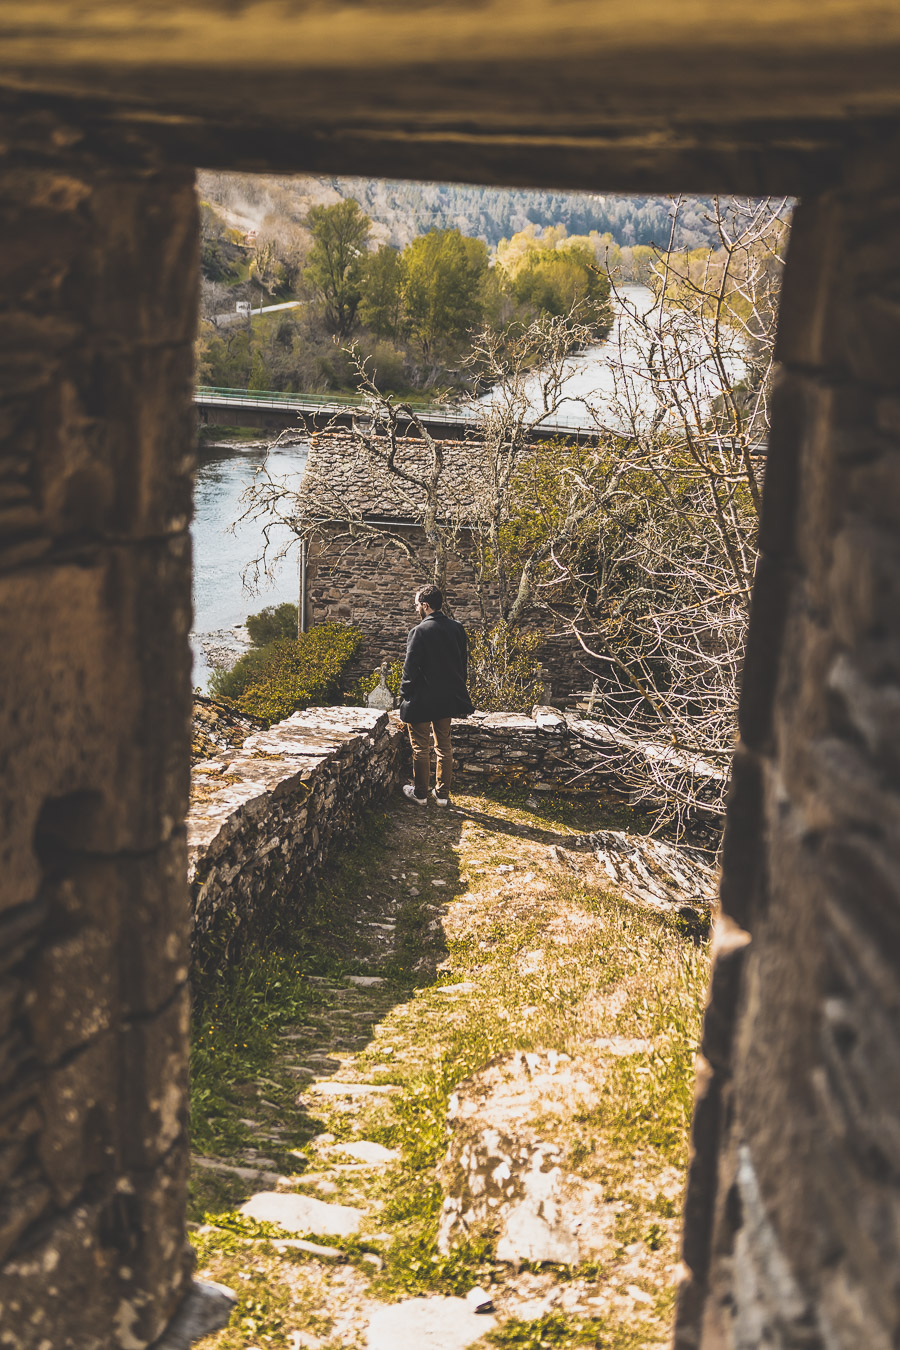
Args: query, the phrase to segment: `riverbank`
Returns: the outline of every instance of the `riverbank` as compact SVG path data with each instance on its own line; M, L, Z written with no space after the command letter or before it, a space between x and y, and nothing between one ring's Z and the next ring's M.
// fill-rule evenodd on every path
M423 811L400 798L365 820L352 847L324 873L291 952L259 953L198 998L193 1081L193 1234L201 1273L234 1287L240 1300L230 1328L201 1342L202 1350L316 1350L591 1345L626 1350L665 1345L669 1336L696 1039L707 968L706 954L679 932L676 918L625 899L577 844L578 834L612 824L595 804L548 800L539 805L485 793L460 796L458 812ZM556 1205L557 1218L548 1223L542 1197Z
M294 538L287 526L241 518L245 507L242 496L265 466L276 479L295 489L299 484L306 462L307 447L304 440L269 448L269 441L257 439L249 441L231 440L231 429L220 429L228 432L219 446L208 442L202 449L197 473L192 538L194 561L193 597L194 619L191 640L194 658L193 686L205 694L212 669L218 665L230 666L247 648L243 626L249 614L285 602L297 603L299 586ZM251 562L263 552L267 525L271 549L268 574L262 566L257 573ZM274 555L287 548L286 556L279 561Z

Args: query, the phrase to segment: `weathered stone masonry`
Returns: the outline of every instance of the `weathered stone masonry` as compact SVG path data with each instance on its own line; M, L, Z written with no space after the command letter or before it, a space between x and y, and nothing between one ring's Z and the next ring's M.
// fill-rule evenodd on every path
M797 212L779 329L779 354L784 365L774 411L761 545L741 706L741 731L725 838L720 946L705 1027L684 1247L690 1278L682 1289L676 1345L682 1350L772 1346L784 1350L892 1350L900 1341L897 1263L900 1244L900 801L898 794L900 679L900 260L900 179L860 154L840 190L804 204Z
M359 708L327 708L298 713L267 731L250 734L241 748L201 762L195 769L191 811L188 820L189 873L193 899L193 946L196 959L225 960L243 939L279 925L302 923L302 912L297 911L305 886L331 848L350 834L364 807L384 797L398 782L401 769L401 731L386 713Z
M166 168L140 138L90 135L48 110L25 106L17 113L0 106L0 219L5 243L0 283L0 716L4 729L0 783L0 1087L0 1344L20 1350L96 1350L151 1344L166 1329L189 1287L191 1260L185 1238L188 913L184 880L188 761L191 475L193 431L190 402L197 277L196 212L191 173Z
M303 925L304 892L323 862L350 837L364 807L383 801L410 771L408 734L396 714L355 707L309 708L264 731L250 729L240 746L227 749L195 765L187 830L193 917L192 957L197 965L222 968L248 939ZM459 784L512 783L537 793L591 791L623 803L628 793L607 758L610 747L600 725L544 707L532 717L511 713L477 714L453 725L454 761ZM695 823L701 837L707 821Z
M396 176L628 192L787 192L804 196L791 246L779 349L786 370L777 399L722 890L725 918L708 1014L685 1230L686 1280L678 1312L678 1350L895 1350L900 1338L900 1154L900 885L898 771L900 276L900 8L875 0L749 0L601 5L585 0L423 6L375 0L329 6L243 2L0 0L0 755L0 1337L16 1350L172 1350L201 1329L177 1322L190 1279L182 1233L186 1183L184 986L189 918L183 822L187 799L191 335L197 270L191 166Z

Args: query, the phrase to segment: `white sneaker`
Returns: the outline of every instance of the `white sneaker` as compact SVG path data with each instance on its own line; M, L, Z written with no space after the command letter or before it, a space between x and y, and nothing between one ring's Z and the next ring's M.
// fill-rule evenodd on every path
M450 796L444 797L439 796L435 790L431 794L436 805L442 807L448 807L450 804Z
M427 796L423 798L416 795L414 784L405 784L402 789L405 796L412 801L421 806L427 806L428 799Z

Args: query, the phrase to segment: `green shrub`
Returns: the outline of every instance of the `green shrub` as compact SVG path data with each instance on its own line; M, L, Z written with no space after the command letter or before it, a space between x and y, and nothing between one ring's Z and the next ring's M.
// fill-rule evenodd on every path
M296 638L298 633L298 608L292 603L286 602L276 606L268 606L258 613L247 616L246 627L251 641L257 648L266 646L282 638Z
M519 632L501 621L487 632L475 630L470 635L468 685L470 695L478 711L494 712L498 711L529 712L540 699L543 689L537 652L541 643L540 634Z
M243 656L230 672L215 675L210 683L212 697L224 698L243 710L272 724L309 705L324 705L342 701L342 681L348 666L358 654L362 644L362 633L349 626L327 623L310 630L298 638L282 638Z
M247 689L258 673L264 669L269 659L269 647L251 649L238 660L232 669L217 668L213 670L209 682L209 696L215 700L235 701Z

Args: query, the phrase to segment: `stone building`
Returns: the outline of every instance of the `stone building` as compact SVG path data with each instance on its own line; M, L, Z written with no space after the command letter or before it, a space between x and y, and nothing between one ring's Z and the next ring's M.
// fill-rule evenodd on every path
M0 962L0 1342L17 1350L158 1350L188 1344L197 1296L184 1246L187 895L184 821L188 778L192 343L197 313L198 231L193 166L400 176L608 191L790 193L800 197L786 273L763 526L724 858L721 926L700 1070L676 1341L679 1350L889 1350L900 1342L900 796L898 792L900 669L900 7L877 0L589 3L585 0L435 4L357 0L330 5L122 0L0 0L0 214L4 227L0 288Z
M383 659L402 660L408 631L417 620L412 600L416 590L433 579L434 548L429 544L423 519L427 495L421 484L430 470L431 452L416 438L399 439L395 475L352 434L332 431L313 435L300 491L300 512L305 522L316 530L305 557L305 583L301 580L309 626L329 620L356 625L366 639L353 674L371 673ZM485 467L478 440L439 441L441 459L440 486L435 499L448 545L446 597L449 610L469 629L498 621L500 613L495 587L487 586L481 594L472 560L472 525L482 511L486 496ZM563 697L591 684L574 639L554 635L542 614L532 610L525 626L549 630L538 654L554 697Z

